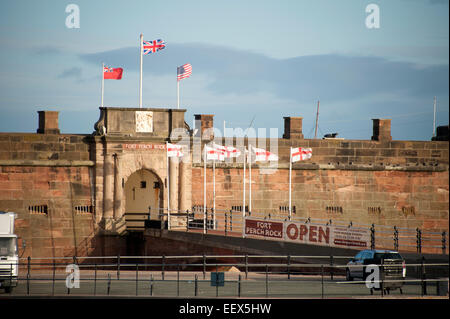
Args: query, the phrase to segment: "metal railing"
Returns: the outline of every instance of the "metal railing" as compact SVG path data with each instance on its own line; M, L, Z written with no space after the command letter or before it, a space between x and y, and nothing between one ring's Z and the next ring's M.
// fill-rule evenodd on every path
M448 254L448 241L449 239L448 230L436 231L423 230L419 228L415 229L395 226L357 224L350 221L318 219L308 217L306 218L293 215L291 221L296 222L301 222L324 226L333 225L368 229L370 233L370 248L390 249L400 251L414 251L418 253L435 253ZM209 208L203 214L203 208L197 205L191 210L182 211L178 210L171 210L170 217L171 230L192 231L203 231L205 233L219 232L225 235L236 236L243 236L244 218L242 211L232 210L221 210ZM167 228L167 221L168 217L167 210L162 209L152 210L150 207L148 213L126 213L125 218L127 222L133 222L136 224L128 224L126 229L137 230L144 230L151 221L156 222L152 227L161 228ZM286 221L287 217L283 219L275 219L269 214L265 215L251 212L245 212L245 218L249 218L262 219L270 221Z
M24 258L20 260L18 284L12 295L58 295L65 294L88 295L158 296L169 297L182 296L191 297L222 296L245 297L308 297L321 298L341 296L364 296L371 295L375 292L367 287L367 280L346 281L344 275L347 268L359 267L346 264L351 256L287 256L223 255L162 256L122 256L97 256L46 258ZM381 284L380 296L390 292L384 286L393 282L402 282L402 295L409 296L442 295L442 289L448 288L448 263L426 263L423 259L415 263L406 264L406 278L390 279L386 276L372 282ZM66 282L71 274L66 272L68 265L77 265L80 272L80 288L69 287ZM431 270L438 268L446 269L446 275L430 277ZM380 264L381 269L388 264ZM223 273L222 280L219 273Z

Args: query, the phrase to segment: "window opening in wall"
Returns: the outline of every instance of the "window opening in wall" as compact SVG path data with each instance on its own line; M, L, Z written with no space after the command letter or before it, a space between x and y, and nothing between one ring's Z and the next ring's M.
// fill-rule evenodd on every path
M368 213L371 214L380 214L381 212L381 207L368 207Z
M147 184L146 186L146 181L141 181L140 184L140 188L144 189L145 187L146 189Z
M85 213L90 214L94 213L94 206L92 205L79 205L74 207L76 213Z
M282 212L289 212L289 206L279 206L279 211ZM295 215L296 211L296 206L292 206L292 213L294 213Z
M29 213L34 214L38 214L47 215L48 213L48 205L33 205L28 207Z
M326 212L329 213L338 213L342 214L343 212L343 208L340 206L327 206L326 208Z

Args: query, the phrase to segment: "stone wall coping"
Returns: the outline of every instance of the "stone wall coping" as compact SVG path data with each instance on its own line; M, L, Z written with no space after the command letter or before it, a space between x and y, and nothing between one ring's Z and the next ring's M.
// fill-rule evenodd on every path
M428 166L418 165L385 165L353 164L328 164L306 163L296 164L292 165L292 170L342 170L375 171L401 171L432 172L439 172L448 171L449 167L446 165ZM252 169L289 169L289 164L285 163L278 163L278 165L274 167L270 167L269 165L263 165L252 163ZM243 163L220 163L216 162L215 165L217 169L243 169ZM191 167L204 167L204 163L193 163ZM214 167L212 162L207 164L208 169Z
M90 167L95 165L95 161L72 160L74 161L68 160L0 160L0 167L3 166L42 166L65 167L81 167L86 166Z
M99 107L100 110L107 110L126 111L147 111L166 112L186 112L186 109L181 109L165 108L160 107L162 108L155 107L149 108L129 107L131 108L123 107Z

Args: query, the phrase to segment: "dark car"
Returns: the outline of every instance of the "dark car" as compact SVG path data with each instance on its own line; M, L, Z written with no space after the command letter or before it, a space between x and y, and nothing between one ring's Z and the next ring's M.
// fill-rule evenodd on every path
M389 294L389 290L400 288L400 292L402 292L401 288L403 285L403 281L406 276L406 264L404 259L397 251L383 250L362 250L353 258L348 262L346 270L346 279L350 281L355 278L359 278L365 280L367 276L371 272L366 272L366 267L369 265L376 265L380 267L380 280L382 280L382 288L386 290Z

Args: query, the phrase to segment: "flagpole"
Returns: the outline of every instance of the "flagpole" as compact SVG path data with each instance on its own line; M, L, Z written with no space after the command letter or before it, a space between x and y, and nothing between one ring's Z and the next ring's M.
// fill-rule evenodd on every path
M291 220L291 188L292 170L292 147L290 147L290 156L289 173L289 220Z
M252 184L251 163L251 153L252 147L250 143L249 146L249 213L253 212L252 211Z
M213 160L213 229L215 229L215 225L216 211L216 207L215 195L216 197L215 188L215 157Z
M243 230L242 236L245 237L245 211L246 193L246 183L245 179L246 175L246 149L244 145L244 157L243 164L244 162L243 179L243 199L242 218L242 232Z
M180 82L177 78L177 106L178 110L180 107L180 103L179 90L179 82Z
M204 146L204 202L203 217L204 219L203 232L206 233L206 158L207 160L206 154L206 143Z
M167 191L168 205L167 203L168 211L168 230L170 230L170 179L169 172L170 174L169 164L168 147L168 143L166 140L166 154L167 172Z
M143 70L143 35L141 32L140 37L140 73L139 92L139 108L142 108L142 88Z
M102 75L101 92L101 107L105 106L104 105L104 63L102 63Z

